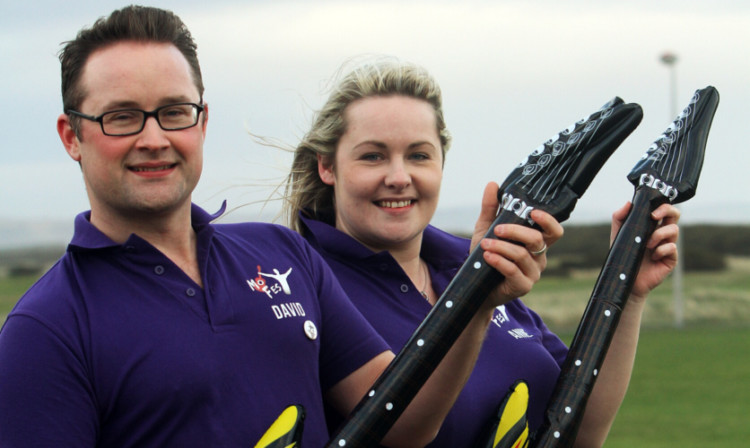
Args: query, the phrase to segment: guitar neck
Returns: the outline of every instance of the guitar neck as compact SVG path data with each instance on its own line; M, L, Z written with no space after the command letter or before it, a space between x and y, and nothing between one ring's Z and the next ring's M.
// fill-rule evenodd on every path
M565 447L572 446L584 414L585 407L631 291L650 237L657 225L651 218L651 212L666 201L662 195L650 189L641 188L636 190L631 211L622 226L609 252L571 345L556 386L547 408L543 425L534 437L533 447Z

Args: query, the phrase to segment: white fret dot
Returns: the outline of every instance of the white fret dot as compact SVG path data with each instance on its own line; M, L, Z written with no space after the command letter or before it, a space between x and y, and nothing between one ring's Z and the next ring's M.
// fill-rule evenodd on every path
M582 362L581 360L576 360L575 363L576 366L581 366Z
M391 411L393 408L394 407L392 403L387 403L385 407L387 409L385 410Z
M373 397L375 394L375 390L371 390L368 395L369 397Z
M635 238L635 242L639 244L641 243L642 239L640 236L636 236Z
M481 263L478 261L476 261L473 265L474 269L479 269L481 267Z
M452 308L453 306L453 302L449 300L445 302L447 303L445 304L446 308Z
M623 273L621 274L620 274L619 278L624 281L626 279L626 275Z
M565 410L566 413L569 414L573 411L572 410L571 407L566 407Z
M417 345L421 347L424 345L424 341L423 339L419 339L417 342Z
M559 439L560 437L560 433L559 431L555 431L554 434L553 434L556 439Z
M605 313L604 311L605 316L610 317L611 315L611 311L609 310L605 310Z

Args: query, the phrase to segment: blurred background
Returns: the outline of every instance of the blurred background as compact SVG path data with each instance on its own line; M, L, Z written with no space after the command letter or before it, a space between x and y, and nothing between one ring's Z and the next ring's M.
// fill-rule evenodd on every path
M604 166L566 224L566 237L552 249L547 275L526 301L562 334L571 338L607 250L609 215L632 196L633 188L625 177L646 149L666 128L696 90L712 84L721 93L696 197L682 205L684 279L666 282L650 297L633 385L607 446L741 446L750 436L744 421L748 413L750 370L750 234L750 179L744 137L750 101L750 2L736 0L690 1L603 0L447 1L311 1L167 0L141 2L174 10L187 24L197 41L210 112L203 178L192 199L213 213L226 199L231 212L224 220L273 220L280 208L277 190L292 161L288 152L260 144L251 134L267 138L282 147L293 147L324 100L335 74L370 55L390 55L425 66L442 85L446 120L455 140L447 158L440 204L434 223L454 233L469 233L478 212L483 186L490 180L501 182L516 164L548 138L616 96L643 106L644 120ZM79 29L127 3L109 0L65 2L34 0L3 3L0 19L0 124L5 141L0 166L0 323L25 289L61 254L72 233L73 216L89 207L78 166L67 157L54 126L61 109L58 51Z

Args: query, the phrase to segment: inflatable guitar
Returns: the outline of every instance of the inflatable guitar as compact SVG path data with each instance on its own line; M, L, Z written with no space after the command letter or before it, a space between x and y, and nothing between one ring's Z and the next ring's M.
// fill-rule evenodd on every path
M654 142L628 175L628 179L635 187L631 210L614 240L572 343L557 384L549 403L544 423L534 440L534 447L567 447L573 444L590 394L638 272L647 244L656 224L650 217L652 211L664 203L678 204L694 197L703 162L706 142L719 99L718 91L711 86L695 92L689 104L662 135Z
M688 105L669 127L649 148L627 177L635 188L631 209L611 247L573 340L554 391L550 399L543 424L529 442L528 437L518 445L519 437L509 430L516 422L523 419L523 409L528 402L527 394L523 395L523 385L516 385L501 408L496 433L482 446L495 448L518 447L571 447L575 440L587 402L637 275L649 239L656 225L649 215L660 205L666 203L678 204L694 197L702 167L707 139L719 99L718 91L710 86L695 92ZM504 404L513 403L515 407Z
M491 291L503 280L503 276L484 262L481 248L477 245L423 322L331 440L327 447L362 447L377 446L440 362ZM625 138L635 129L642 119L642 109L636 104L626 104L619 98L615 98L594 113L570 126L540 146L512 171L499 189L500 211L485 237L496 238L491 230L498 224L511 223L534 226L529 214L535 207L547 211L560 222L568 218L574 207L604 163ZM298 427L302 424L300 420L291 420L282 416L278 421L279 426L268 431L280 435L267 438L256 448L299 447ZM299 408L293 408L291 415L300 415Z

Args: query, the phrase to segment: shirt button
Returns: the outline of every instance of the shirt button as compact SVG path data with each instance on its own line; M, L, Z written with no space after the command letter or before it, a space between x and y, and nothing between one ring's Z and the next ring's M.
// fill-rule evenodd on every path
M162 265L158 265L154 267L154 271L157 275L161 275L164 274L165 270L165 269Z
M192 288L188 288L186 291L186 295L190 297L192 297L196 295L196 291Z
M402 284L400 287L401 292L405 293L409 291L409 286L405 284Z

